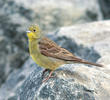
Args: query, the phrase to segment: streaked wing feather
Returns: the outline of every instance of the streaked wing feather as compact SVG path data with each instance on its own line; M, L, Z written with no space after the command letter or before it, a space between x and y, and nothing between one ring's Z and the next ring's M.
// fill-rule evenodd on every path
M45 37L46 38L42 38L39 42L39 48L41 53L46 56L51 57L58 59L64 60L67 61L82 61L82 59L76 57L71 53L65 49L60 47L54 42Z

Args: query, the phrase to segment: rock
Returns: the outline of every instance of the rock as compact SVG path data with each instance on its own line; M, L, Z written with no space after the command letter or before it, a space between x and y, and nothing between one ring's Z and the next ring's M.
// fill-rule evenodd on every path
M66 26L76 24L88 22L99 20L102 20L103 18L102 13L100 9L100 6L98 0L68 0L70 1L64 0L41 0L43 1L39 0L31 0L33 1L27 0L14 0L18 3L16 4L20 4L22 5L26 8L30 9L35 12L36 16L34 22L35 23L39 24L42 29L43 29L46 34L47 30L52 31L62 26ZM31 3L31 7L30 5ZM96 10L93 10L94 9Z
M104 19L110 19L110 1L108 0L99 0L99 2L102 14L103 14Z
M0 100L16 100L17 94L16 93L17 89L21 88L20 87L26 79L28 77L29 77L30 74L35 70L37 70L37 68L40 69L40 67L36 67L35 63L33 63L32 59L31 59L27 60L27 61L24 65L24 66L19 69L16 70L11 73L4 85L3 84L0 90L4 89L2 90L4 91L0 91ZM15 99L12 99L13 98Z
M25 31L27 30L23 27L26 27L26 24L29 24L30 19L29 19L30 17L33 18L33 15L31 14L31 10L25 8L21 5L16 4L13 0L1 0L0 3L0 8L1 6L0 13L0 45L0 77L0 85L5 81L7 77L10 73L11 72L15 69L21 67L21 66L25 61L28 57L28 55L27 50L28 46L26 46L27 42L26 33ZM27 16L26 18L26 14L29 14L28 18ZM24 13L25 12L27 13Z
M80 100L78 99L87 100L109 100L110 96L110 85L109 87L110 81L110 64L109 60L110 52L110 46L109 42L110 38L110 21L102 21L100 22L96 22L88 24L84 24L75 26L68 27L64 27L59 30L58 30L52 34L51 32L48 36L55 41L61 46L65 47L66 48L76 55L80 57L90 61L104 64L104 68L93 66L81 64L70 64L61 66L57 69L55 70L54 75L56 75L56 77L49 79L47 82L43 83L42 82L43 79L42 74L43 69L37 65L31 60L33 59L28 59L24 65L19 69L11 73L5 83L1 86L0 91L0 100L34 100L65 100ZM47 76L48 72L44 74Z
M28 55L28 54L17 46L12 43L8 38L4 37L0 37L0 57L1 55L0 60L0 85L4 82L7 77L13 70L18 68L21 67L21 66L24 62L26 59Z
M84 24L76 26L66 27L64 27L59 30L53 34L57 37L52 38L60 45L65 48L68 48L69 50L77 55L82 58L86 59L90 61L96 62L96 61L105 65L109 65L110 63L110 57L109 59L110 51L110 42L109 44L110 38L110 28L109 30L110 25L110 21L99 21L101 22L96 22L88 24ZM68 46L65 44L69 44Z
M54 100L78 100L80 99L85 100L105 100L103 99L109 100L110 96L109 92L110 90L109 86L110 80L110 75L102 71L95 67L90 67L92 68L83 65L77 64L73 64L65 65L61 67L54 72L57 76L54 78L49 79L46 83L42 83L42 68L37 66L30 58L24 65L21 69L18 70L13 72L8 78L8 79L4 85L3 84L0 90L0 100L19 100L17 99L24 100L49 100L47 99Z
M103 73L103 72L98 70L94 68L90 68L82 65L78 65L78 64L76 65L64 65L64 67L58 68L60 69L55 72L57 76L57 77L53 79L51 79L46 83L42 83L41 74L41 72L39 73L36 72L39 70L35 70L30 76L24 83L20 89L19 89L17 93L18 93L18 98L22 99L23 100L29 99L32 100L49 100L47 99L54 100L52 99L57 100L80 100L78 99L87 100L105 100L103 99L110 100L107 98L110 98L110 92L109 94L110 88L107 87L109 87L110 79L110 75L108 74ZM32 77L32 81L31 79Z

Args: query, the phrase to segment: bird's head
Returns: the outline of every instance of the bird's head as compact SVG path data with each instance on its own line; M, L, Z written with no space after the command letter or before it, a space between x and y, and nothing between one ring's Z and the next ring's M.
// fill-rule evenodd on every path
M38 25L32 25L29 27L29 31L27 31L27 35L30 40L33 39L37 39L41 38L41 31Z

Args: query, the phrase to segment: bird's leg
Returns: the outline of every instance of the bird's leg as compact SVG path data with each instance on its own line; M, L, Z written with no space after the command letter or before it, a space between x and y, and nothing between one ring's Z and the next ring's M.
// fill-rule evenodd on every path
M56 77L51 75L53 74L51 73L55 72L52 70L49 74L49 76L45 78L42 82L44 82L53 77Z
M42 78L44 76L45 72L49 71L49 69L44 69L42 73Z

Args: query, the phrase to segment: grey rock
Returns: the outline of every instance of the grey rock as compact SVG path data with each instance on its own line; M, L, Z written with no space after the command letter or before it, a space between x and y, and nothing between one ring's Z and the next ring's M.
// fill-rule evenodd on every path
M39 24L42 29L43 29L46 34L47 30L51 31L56 29L62 26L66 26L76 24L88 22L99 20L102 20L103 18L102 13L100 9L100 6L98 0L68 0L70 1L66 0L41 0L43 1L39 0L15 0L17 3L23 5L24 7L32 9L32 11L34 11L36 15L34 22L35 23ZM96 10L93 10L94 9Z
M110 19L110 0L98 0L100 5L101 11L104 19Z
M13 70L18 68L21 67L21 66L28 57L27 48L29 46L26 46L27 42L27 40L25 32L26 29L24 28L27 23L29 24L30 19L27 16L26 18L26 14L27 14L31 15L31 19L33 16L30 11L30 10L25 8L21 5L16 4L13 0L1 0L0 3L0 35L0 85L4 82L7 77ZM27 13L24 13L25 12Z
M37 65L31 60L33 59L28 59L21 69L15 70L17 71L12 72L4 84L1 86L0 91L0 100L52 100L102 100L109 100L110 96L110 85L109 87L110 81L110 57L109 59L110 53L110 46L109 42L110 38L110 21L103 21L99 22L96 22L88 24L84 24L76 26L68 27L64 27L59 30L58 30L52 34L50 33L48 36L55 41L61 46L63 46L69 50L76 55L80 57L90 61L104 64L104 68L93 66L81 64L70 64L61 66L57 69L55 70L54 74L56 77L49 79L47 82L43 83L42 82L43 79L42 74L43 69ZM48 71L46 74L45 72L45 76L49 75Z
M22 100L30 99L31 100L49 100L47 99L54 100L77 100L81 98L84 100L86 99L87 100L94 100L94 97L93 90L89 90L89 88L87 88L81 84L78 84L75 80L74 74L73 73L75 72L69 71L72 69L74 69L74 67L72 67L69 65L65 65L66 68L62 67L63 68L56 71L57 75L57 77L53 79L51 79L46 83L42 83L41 73L37 73L37 76L36 74L37 70L34 71L31 75L32 78L33 76L33 79L30 83L30 76L27 80L18 91L18 97ZM67 70L68 66L70 69L70 70ZM23 88L27 88L25 90L25 92ZM74 78L70 78L68 77L72 77L73 76ZM77 65L76 67L78 67ZM39 85L40 83L40 87ZM37 77L38 76L40 77Z
M1 37L0 36L1 41L0 39L0 46L1 44L0 49L0 85L3 83L9 74L10 73L15 69L19 68L23 64L26 59L28 55L27 53L26 55L26 52L18 47L18 46L15 45L10 42L9 43L9 39L4 37L5 38Z
M76 54L82 58L86 59L86 56L89 61L89 59L94 62L94 60L105 65L109 65L110 63L110 57L109 59L110 51L110 42L109 44L110 38L110 28L109 30L110 25L110 21L108 20L109 21L104 21L96 22L89 24L84 24L76 26L66 27L61 28L60 30L55 33L56 38L54 38L54 39L59 42L61 38L62 42L60 42L61 47L62 46L65 46L68 42L65 41L65 39L69 41L70 41L69 44L72 43L72 44L68 46L68 49L71 49L71 47L73 52L74 50ZM57 39L58 36L60 38L59 41ZM92 60L91 57L91 56L93 56Z
M14 100L12 99L13 97L14 99L15 100L17 100L17 94L16 93L17 89L19 89L23 83L27 78L27 76L28 78L30 74L35 70L40 69L40 67L36 67L35 63L31 60L33 59L31 59L27 60L27 61L24 65L24 66L19 69L18 69L11 73L6 82L4 83L6 84L3 84L0 90L0 100ZM39 70L38 71L39 73Z

